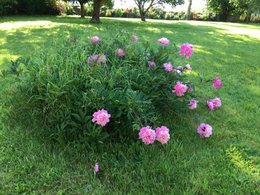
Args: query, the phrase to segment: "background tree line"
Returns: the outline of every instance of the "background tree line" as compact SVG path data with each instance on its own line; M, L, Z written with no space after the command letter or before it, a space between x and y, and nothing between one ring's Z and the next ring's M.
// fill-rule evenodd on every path
M190 0L133 0L136 5L138 13L138 18L139 16L143 22L148 17L152 18L165 19L193 19L214 20L227 21L233 17L237 17L236 21L239 21L242 15L246 22L250 22L251 16L253 13L260 14L260 0L207 0L207 10L205 11L208 15L208 17L199 17L195 15L192 11L192 5L197 1ZM65 9L60 5L64 2L69 2L78 3L80 10L80 14L82 18L86 15L86 11L85 6L91 7L91 14L87 14L92 16L90 22L100 22L100 14L103 14L103 16L114 16L110 13L114 5L113 0L42 0L0 0L0 15L57 15L61 13L61 9ZM174 12L166 12L157 6L162 6L166 3L174 7L178 5L184 4L185 1L189 2L188 3L187 11L184 17L176 17ZM115 15L118 17L129 15L128 13L121 13L123 14L116 13ZM161 16L151 17L151 16L155 12ZM104 10L108 10L108 13L104 14ZM131 12L131 9L127 9L126 12ZM69 13L73 13L73 10L67 12ZM123 12L118 9L117 12Z

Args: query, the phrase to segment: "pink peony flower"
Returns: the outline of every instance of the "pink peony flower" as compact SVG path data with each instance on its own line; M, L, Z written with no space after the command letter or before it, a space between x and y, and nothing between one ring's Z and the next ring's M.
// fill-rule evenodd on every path
M155 62L152 61L148 61L148 67L151 68L155 65Z
M190 109L196 109L197 107L198 101L196 99L192 99L192 101L191 99L188 105Z
M99 171L99 164L97 163L95 163L94 170L94 174L96 175Z
M208 100L207 103L207 107L212 111L215 109L214 104L212 100Z
M158 39L158 43L163 46L168 46L170 43L170 41L166 38L163 37L163 38Z
M89 56L87 60L87 63L91 65L98 61L99 55L97 54L95 55Z
M185 43L181 45L179 55L184 56L185 56L186 59L190 58L192 56L193 50L193 46L192 45L188 43Z
M119 57L124 57L125 55L125 53L123 49L119 48L118 50L117 48L116 55Z
M165 144L169 141L170 137L169 130L166 126L160 126L162 127L157 127L156 130L156 140L160 142L161 144Z
M143 139L141 140L146 144L150 144L154 143L155 139L156 139L156 135L154 130L149 126L145 126L147 127L142 127L139 132L139 139Z
M192 66L191 68L190 64L186 64L186 66L185 66L187 70L192 70Z
M213 88L222 88L222 84L221 80L217 77L216 76L213 80L213 86L212 84Z
M135 43L139 42L138 41L138 37L135 35L131 35L131 40Z
M171 63L164 63L163 65L164 69L168 72L173 72L173 67Z
M212 134L212 127L210 125L203 123L201 123L198 128L197 131L200 136L204 138L207 138L211 136Z
M104 126L110 121L109 119L111 116L106 110L102 109L100 110L99 110L93 114L92 122L93 122L99 125Z
M174 87L172 91L174 94L175 92L177 96L183 96L188 89L188 87L184 84L183 83L178 81Z
M220 99L220 98L215 97L215 98L211 100L213 103L214 107L218 108L221 107L222 103Z
M97 44L101 42L101 39L97 36L93 36L90 40L92 44Z

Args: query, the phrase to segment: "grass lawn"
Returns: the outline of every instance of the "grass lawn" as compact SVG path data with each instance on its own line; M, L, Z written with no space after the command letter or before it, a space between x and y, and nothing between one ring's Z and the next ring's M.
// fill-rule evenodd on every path
M8 109L4 103L9 100L9 92L15 85L14 77L0 78L0 194L19 194L23 193L48 194L129 194L260 194L260 188L260 70L260 25L204 22L154 22L124 21L108 19L104 19L101 25L88 24L86 19L59 17L9 17L0 19L0 70L6 68L10 60L15 59L20 56L32 56L36 50L50 49L50 43L62 37L76 36L83 41L92 36L97 35L104 37L110 32L122 29L135 33L139 36L141 41L148 41L156 43L157 38L166 37L179 45L184 42L188 42L194 45L195 54L189 61L193 68L194 82L198 84L197 93L210 98L218 96L222 99L222 108L213 113L203 111L202 107L196 112L189 112L185 113L177 119L173 118L170 122L171 132L171 140L166 146L156 145L147 146L136 140L129 144L120 143L116 144L108 143L102 151L96 152L90 151L80 152L78 144L64 146L52 145L37 133L34 125L27 127L21 124L10 124L7 117ZM199 85L199 76L211 79L215 76L219 76L223 82L223 88L214 93L211 89ZM213 125L213 136L208 139L201 139L196 132L199 122L205 122ZM93 166L95 161L99 161L101 172L98 177L93 177Z

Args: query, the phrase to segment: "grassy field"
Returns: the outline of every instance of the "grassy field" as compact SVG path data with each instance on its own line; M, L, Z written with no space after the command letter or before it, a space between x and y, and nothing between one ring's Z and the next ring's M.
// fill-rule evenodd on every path
M48 194L154 194L260 194L260 188L260 117L260 54L260 25L204 22L154 22L124 21L108 19L104 19L101 25L88 24L86 19L58 17L10 17L0 19L0 70L6 68L11 60L21 56L32 56L36 50L50 49L50 43L61 37L77 36L81 41L93 35L106 36L108 31L112 32L118 29L123 29L137 34L141 40L154 42L161 37L166 37L179 45L184 42L193 43L196 52L189 62L193 66L194 83L199 75L209 79L218 76L222 79L224 87L217 94L213 94L212 90L200 88L197 92L209 97L217 95L222 99L222 108L213 113L198 110L199 115L194 115L190 112L177 119L172 119L171 130L171 141L165 146L154 145L148 146L144 145L138 141L128 144L121 143L115 144L110 143L101 151L97 152L91 151L80 152L77 144L64 146L52 145L37 133L37 129L33 125L29 127L21 124L11 124L7 116L9 110L4 103L9 100L9 90L15 86L15 78L0 78L0 194L19 194L23 193ZM198 122L207 122L213 126L213 136L206 140L200 138L196 132ZM97 178L93 176L93 166L95 161L99 161L101 172Z

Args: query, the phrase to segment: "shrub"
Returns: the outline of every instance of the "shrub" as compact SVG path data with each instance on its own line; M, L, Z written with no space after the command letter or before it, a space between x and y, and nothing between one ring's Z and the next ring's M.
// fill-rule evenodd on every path
M142 44L131 40L131 34L121 31L112 38L105 37L101 39L97 36L82 43L73 38L66 40L61 44L54 43L53 50L46 51L28 60L23 60L24 70L19 72L19 84L17 90L19 109L23 108L22 113L33 113L29 120L36 120L47 127L49 135L60 141L64 140L69 141L80 140L88 145L99 143L108 137L117 140L122 140L136 138L138 129L146 125L160 127L158 131L167 128L163 126L167 118L171 117L184 110L197 108L197 102L194 98L194 87L190 82L185 72L191 70L191 65L176 67L176 64L184 63L184 58L188 59L192 54L192 46L188 44L182 44L180 53L175 45L170 43L167 38L159 39L156 47L147 42ZM166 143L170 137L166 130L157 138L161 143ZM10 70L12 72L17 72L19 63L15 62ZM142 133L142 139L146 140L149 131ZM221 81L216 79L214 86L220 87ZM175 60L179 55L183 55L179 59Z

